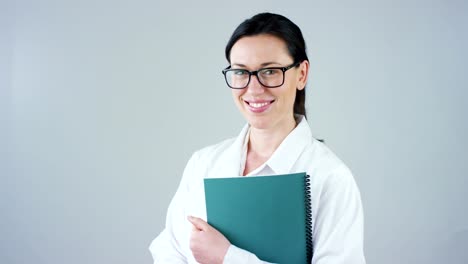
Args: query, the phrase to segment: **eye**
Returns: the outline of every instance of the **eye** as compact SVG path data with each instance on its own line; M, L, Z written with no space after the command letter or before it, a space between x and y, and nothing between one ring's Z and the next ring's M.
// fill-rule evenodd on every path
M232 70L232 72L234 75L241 76L247 74L247 71L242 69L236 69Z
M280 71L277 69L273 69L268 68L261 70L261 72L260 72L262 76L272 76L277 75Z

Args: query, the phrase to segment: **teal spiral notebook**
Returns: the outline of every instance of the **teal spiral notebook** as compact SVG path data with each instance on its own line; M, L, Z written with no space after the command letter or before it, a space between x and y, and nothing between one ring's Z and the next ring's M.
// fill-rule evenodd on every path
M255 254L261 260L274 263L300 264L311 263L312 253L312 243L310 189L310 183L309 176L305 173L295 173L291 174L270 176L252 176L228 178L212 178L204 179L205 195L208 223L225 235L231 244Z

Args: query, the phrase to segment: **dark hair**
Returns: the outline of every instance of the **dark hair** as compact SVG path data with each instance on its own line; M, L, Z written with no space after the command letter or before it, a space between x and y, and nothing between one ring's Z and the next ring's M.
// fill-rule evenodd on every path
M294 62L301 62L308 59L306 52L306 45L300 28L289 19L281 15L269 13L260 13L249 19L247 19L238 26L233 33L226 46L225 51L226 58L230 64L230 52L235 43L242 37L258 35L263 34L267 34L275 36L283 40L286 44L288 51ZM306 116L305 103L306 96L305 89L297 90L294 105L294 113Z

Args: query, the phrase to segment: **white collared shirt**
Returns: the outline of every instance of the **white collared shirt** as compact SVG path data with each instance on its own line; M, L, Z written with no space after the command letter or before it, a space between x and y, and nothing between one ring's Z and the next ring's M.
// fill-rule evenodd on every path
M349 169L322 143L313 138L308 123L304 117L299 117L299 122L297 126L283 141L268 160L262 165L246 176L252 176L282 174L306 171L311 177L311 194L313 242L314 251L312 264L365 264L363 249L363 210L359 190ZM151 243L150 248L155 264L162 264L197 263L193 256L189 246L192 227L186 216L192 215L207 220L206 213L203 178L240 177L244 168L247 149L246 145L249 128L247 124L237 138L226 140L218 144L201 149L193 154L186 167L179 187L168 208L165 228L157 238ZM251 253L235 246L231 245L224 259L224 264L232 264L236 263L249 264L266 263Z

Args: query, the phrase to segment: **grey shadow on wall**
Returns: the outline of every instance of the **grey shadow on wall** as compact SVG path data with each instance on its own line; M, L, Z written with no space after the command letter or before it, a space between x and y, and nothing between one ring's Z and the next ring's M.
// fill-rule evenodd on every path
M462 230L446 235L446 239L433 238L440 241L439 245L431 255L435 255L437 261L432 263L441 263L460 264L464 264L468 263L468 229L462 229Z

